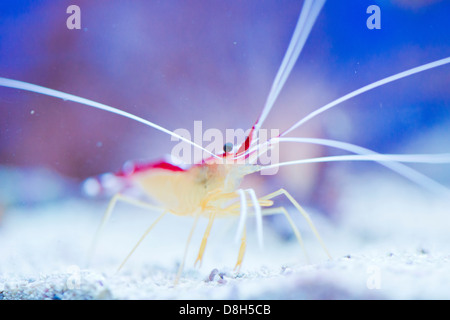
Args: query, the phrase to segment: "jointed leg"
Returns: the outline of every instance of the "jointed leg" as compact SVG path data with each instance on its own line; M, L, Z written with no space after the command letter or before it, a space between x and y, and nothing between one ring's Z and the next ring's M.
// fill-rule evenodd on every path
M152 224L145 232L136 244L131 251L123 261L120 265L117 271L117 272L120 271L123 266L136 249L144 239L154 227L162 218L167 212L168 211L164 211Z
M258 200L252 189L242 190L242 189L237 190L237 194L240 198L240 202L232 204L222 210L232 212L238 208L240 211L240 219L238 229L236 236L237 240L242 233L240 250L239 251L238 260L234 269L240 269L246 247L246 242L245 225L247 214L247 207L253 206L255 209L255 215L257 216L258 234L258 239L261 246L262 246L262 221L261 206L269 206L273 204L273 202L269 200ZM208 208L205 200L205 204L202 207L203 210L211 210L211 213L208 224L203 237L197 258L194 264L195 266L199 261L201 265L204 252L211 229L217 212L213 212L214 208ZM246 201L245 192L249 193L251 197L251 201ZM236 196L235 192L234 193L225 194L225 196L231 198ZM211 193L209 200L221 193ZM176 281L177 282L179 278L178 274Z
M194 264L194 266L199 262L201 266L201 264L203 256L207 241L208 238L213 224L216 214L214 211L211 215L210 215L208 224L203 237L197 258Z
M211 211L208 224L203 237L197 258L194 264L194 267L199 261L201 266L201 264L204 252L207 242L214 220L216 216L216 208L208 206L208 203L213 200L222 199L233 198L237 195L234 192L230 193L222 193L222 189L217 189L209 194L202 202L202 211ZM223 210L225 211L228 209L226 208Z
M182 262L179 267L176 277L175 282L174 280L174 285L177 285L183 269L185 262L189 245L194 231L198 221L200 214L197 214L195 218L194 223L191 229L187 240L186 243L184 254Z
M257 198L254 190L252 189L247 189L244 191L248 192L251 198L255 216L256 216L256 222L257 230L258 242L261 249L263 248L263 231L262 218L261 207Z
M306 212L290 194L284 189L279 189L279 190L272 193L261 198L259 199L262 200L266 200L271 199L279 195L285 195L296 208L302 215L305 219L315 235L324 250L331 260L331 256L328 251L318 232L309 216Z
M137 200L130 197L125 196L121 194L116 194L110 201L103 217L92 242L91 247L89 251L88 258L88 265L90 264L92 257L100 235L106 223L109 219L114 208L118 201L122 201L142 208L147 209L154 211L161 211L161 208L147 203L142 201Z
M246 248L246 235L245 226L244 228L243 235L241 239L241 243L240 247L237 261L235 266L234 269L235 270L239 271L241 267Z
M234 269L240 269L243 259L246 248L246 237L245 226L247 215L247 207L253 206L255 210L255 215L257 216L258 238L260 246L262 248L262 219L261 206L271 206L274 202L270 200L257 199L254 190L250 189L244 190L240 189L236 191L240 197L240 202L232 204L225 209L231 212L235 210L239 209L240 215L235 241L238 240L240 235L242 234L241 243L237 262ZM245 195L245 191L249 193L251 197L251 201L247 202Z
M275 208L264 209L261 214L265 215L280 214L280 213L284 214L288 221L302 249L302 250L308 262L309 258L307 253L300 233L292 219L287 211L284 207L279 207Z

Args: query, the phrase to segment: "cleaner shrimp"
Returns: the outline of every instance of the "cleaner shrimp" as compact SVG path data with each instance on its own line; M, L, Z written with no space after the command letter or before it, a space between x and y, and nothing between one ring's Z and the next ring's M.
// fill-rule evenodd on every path
M352 98L376 88L428 70L440 67L450 63L450 56L412 68L377 81L353 91L315 110L293 124L276 137L271 138L263 142L259 140L258 134L268 117L294 66L300 55L322 9L326 0L305 0L287 50L276 75L262 111L242 144L238 146L225 144L223 153L217 154L190 140L153 122L116 108L74 95L25 82L1 77L0 86L29 91L78 103L125 117L156 129L193 146L208 154L207 158L186 168L164 161L144 163L130 162L114 176L137 185L159 204L158 206L128 197L120 193L113 196L109 203L94 240L94 244L91 250L92 255L97 239L111 215L117 202L122 201L138 206L162 212L148 228L119 267L120 270L131 255L155 226L167 214L193 217L194 221L185 245L184 255L175 278L175 284L179 281L183 270L190 241L200 218L206 218L208 222L198 252L195 264L202 262L209 235L215 219L226 216L234 216L238 218L236 237L240 244L235 270L241 267L246 249L246 221L250 215L256 216L258 244L263 247L263 216L268 215L280 214L285 216L301 248L305 251L301 235L286 208L274 206L276 197L285 196L295 209L305 219L327 256L332 258L310 216L288 191L282 188L263 196L257 196L253 188L241 189L240 184L245 176L273 168L308 163L343 161L376 161L417 184L435 192L450 194L446 187L404 164L408 163L450 163L450 154L381 154L366 148L345 142L329 139L286 137L291 132L322 113ZM289 142L320 145L339 149L355 154L351 155L323 157L281 162L268 165L258 165L258 159L276 145Z

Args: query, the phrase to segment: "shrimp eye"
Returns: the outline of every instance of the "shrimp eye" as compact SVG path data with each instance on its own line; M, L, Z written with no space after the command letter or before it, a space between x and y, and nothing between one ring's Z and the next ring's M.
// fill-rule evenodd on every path
M228 153L232 151L233 149L233 144L229 142L225 144L224 143L223 149L225 153Z

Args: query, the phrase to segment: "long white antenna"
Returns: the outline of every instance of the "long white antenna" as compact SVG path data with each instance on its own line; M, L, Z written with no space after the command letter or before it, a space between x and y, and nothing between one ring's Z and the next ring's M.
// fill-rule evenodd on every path
M351 152L361 156L359 157L345 158L344 156L341 158L331 158L331 161L343 161L347 160L352 161L375 161L413 182L434 192L440 192L444 191L449 192L448 188L419 172L403 164L402 162L419 163L446 164L450 163L450 154L413 154L389 155L381 154L369 149L356 145L340 141L328 139L291 137L279 138L274 141L277 142L293 142L314 144L327 146Z
M290 128L283 132L280 136L284 136L293 130L320 114L343 102L363 93L383 85L406 77L427 70L450 63L450 56L436 61L413 68L396 74L372 83L354 91L337 99L318 109L312 112L302 119L294 124Z
M219 157L197 144L188 139L181 136L169 130L154 123L132 114L110 106L77 96L41 86L36 85L21 81L0 77L0 86L8 87L28 91L34 92L66 100L75 102L92 107L123 116L154 128L186 142L200 149L217 158Z
M442 154L409 154L405 155L401 154L381 154L359 155L352 155L330 156L295 160L277 163L269 165L259 166L258 171L284 166L299 164L330 162L353 161L366 161L389 162L421 163L433 164L440 163L450 163L450 153L444 153Z
M351 155L333 156L321 157L297 160L282 162L264 166L259 166L258 171L279 167L293 165L313 163L335 162L348 161L376 161L382 163L394 163L399 164L399 162L420 163L450 163L450 154L419 154L415 155L411 154L406 155L390 154L370 154L368 155ZM431 179L428 179L430 183L428 187L435 192L450 195L450 190ZM417 173L415 170L410 172ZM405 168L411 169L410 168L405 166Z
M273 106L291 71L301 52L319 13L325 3L325 0L305 0L305 1L292 37L280 67L273 83L264 107L260 116L255 125L255 135L262 125Z

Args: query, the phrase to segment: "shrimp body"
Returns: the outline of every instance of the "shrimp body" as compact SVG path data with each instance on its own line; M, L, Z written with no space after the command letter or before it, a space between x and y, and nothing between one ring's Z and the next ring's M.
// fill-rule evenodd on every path
M186 255L187 248L199 217L203 217L209 220L208 225L204 234L196 262L201 262L208 238L215 218L234 216L240 216L240 228L238 228L238 236L243 232L248 207L253 207L258 220L260 241L262 241L262 222L261 207L269 207L273 205L271 198L282 193L283 191L268 195L258 199L253 189L241 190L239 187L244 176L259 171L261 166L247 162L256 151L249 151L250 143L252 139L253 128L250 134L236 153L226 152L221 155L216 155L192 166L187 170L164 161L143 164L135 163L128 163L124 170L115 175L123 178L142 189L145 193L159 204L158 208L164 212L147 230L119 268L120 269L141 242L163 216L168 213L180 216L189 216L194 217L194 223L187 242L184 257L175 281L177 283L181 273ZM120 194L116 194L110 202L101 226L107 221L118 199L134 204L145 206L149 205L127 198ZM246 244L245 230L241 242L236 268L240 268L245 250ZM246 191L250 195L251 201L247 203L245 195ZM238 157L248 150L250 156ZM299 234L294 225L293 228L301 243ZM288 216L284 208L280 211Z
M231 210L229 206L233 199L240 197L236 191L239 187L244 176L257 170L259 166L228 161L229 155L225 154L218 158L211 158L193 166L188 169L183 169L165 162L160 162L147 165L144 169L137 166L133 167L132 173L127 177L134 184L140 187L148 196L154 200L163 208L174 215L185 216L193 216L200 215L207 218L213 213L218 217L229 215L239 215L239 208ZM117 175L124 175L123 171Z

